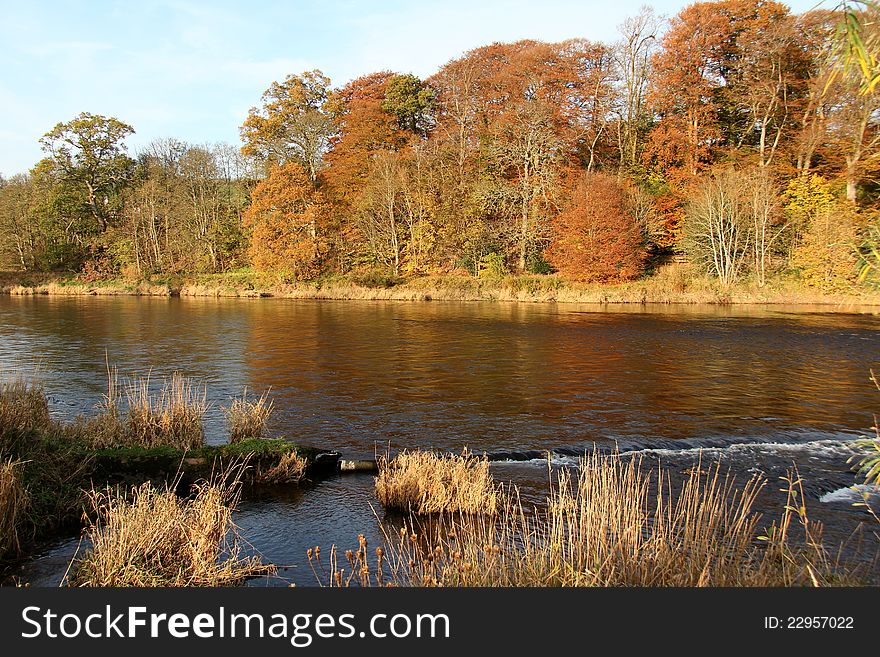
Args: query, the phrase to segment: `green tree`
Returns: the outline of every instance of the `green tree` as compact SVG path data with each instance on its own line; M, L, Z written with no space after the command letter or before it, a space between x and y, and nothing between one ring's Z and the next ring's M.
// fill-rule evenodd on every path
M84 208L100 232L106 231L117 213L119 194L131 179L135 162L128 156L123 142L126 137L135 133L132 127L116 119L84 112L69 122L58 124L41 138L40 145L53 161L61 182L84 195Z
M433 125L433 111L435 104L435 91L416 76L411 74L392 76L388 81L384 100L381 104L382 109L394 115L397 119L400 128L421 135L426 135Z

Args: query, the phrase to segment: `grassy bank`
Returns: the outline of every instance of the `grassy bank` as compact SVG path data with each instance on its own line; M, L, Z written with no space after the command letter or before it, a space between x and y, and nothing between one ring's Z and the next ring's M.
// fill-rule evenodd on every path
M0 567L14 563L43 541L77 529L87 517L93 532L131 516L140 517L143 506L159 506L169 514L174 493L209 495L211 509L222 503L230 512L242 485L287 483L299 481L316 458L317 450L301 448L285 440L266 437L267 410L264 397L252 402L243 396L228 415L228 430L237 440L223 445L205 445L202 422L205 406L203 389L180 377L172 377L157 390L142 379L131 379L120 396L113 375L97 415L65 424L50 417L46 396L38 380L14 377L0 383ZM232 468L236 473L235 486L201 488ZM202 512L181 502L177 518L197 517ZM219 531L215 525L204 530L207 537ZM134 503L117 514L132 494ZM109 505L117 510L105 513Z
M880 292L857 288L846 291L831 292L807 286L793 278L771 279L763 288L747 281L725 289L714 279L691 272L685 265L670 265L660 269L655 275L632 282L613 285L589 284L566 281L554 275L531 275L485 278L457 275L398 278L382 276L327 276L313 281L287 282L281 276L245 270L220 274L197 274L166 277L158 276L142 280L117 279L88 281L73 277L8 273L0 275L0 293L15 295L103 296L108 295L256 298L269 297L300 299L436 301L495 301L583 303L788 304L820 304L832 306L859 305L880 305Z

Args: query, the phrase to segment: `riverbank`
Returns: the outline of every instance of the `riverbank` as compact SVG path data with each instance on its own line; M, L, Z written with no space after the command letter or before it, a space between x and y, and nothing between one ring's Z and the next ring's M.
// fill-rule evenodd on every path
M152 491L182 492L185 496L206 481L235 497L261 486L298 483L305 475L337 470L338 453L299 446L285 439L265 437L262 424L250 419L254 431L232 433L232 442L218 445L205 444L202 423L203 407L197 407L198 398L180 393L181 387L166 383L161 392L141 400L130 395L125 414L115 404L117 393L109 392L101 414L67 423L50 418L47 396L39 382L20 378L0 383L0 574L27 557L43 544L58 537L73 534L93 520L96 507L88 502L98 498L126 500L130 492L146 486ZM239 410L231 415L230 430L239 428L262 407L262 399L254 403L244 399L232 407ZM186 430L197 424L197 439L191 439ZM142 389L137 383L129 383L129 391Z
M537 303L672 304L804 304L843 307L854 305L880 306L880 292L866 289L832 292L806 286L794 279L781 278L772 280L762 287L746 282L726 289L709 277L691 275L675 264L661 269L656 275L631 282L611 285L589 284L566 281L554 275L531 275L485 278L457 275L398 278L367 276L333 276L309 281L287 282L277 275L246 270L221 274L198 274L140 279L111 279L87 281L80 278L45 274L0 273L0 294L19 296L43 295L62 296L133 296L227 298L269 298L347 300L446 301L495 301Z

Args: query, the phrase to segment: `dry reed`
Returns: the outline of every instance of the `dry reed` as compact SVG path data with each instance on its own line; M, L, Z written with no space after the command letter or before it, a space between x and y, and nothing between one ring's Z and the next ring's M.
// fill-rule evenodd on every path
M99 406L100 411L98 416L81 423L80 432L91 446L99 448L108 447L136 446L145 448L168 446L186 450L201 447L204 443L203 418L208 408L206 389L188 378L176 372L164 381L158 392L153 392L150 385L151 377L134 377L123 386L118 383L116 371L108 371L108 390ZM125 412L121 401L124 395L125 401Z
M442 455L431 452L415 451L403 451L390 460L387 456L379 458L379 473L375 481L375 491L379 500L385 508L424 514L455 512L471 514L495 514L499 499L499 488L492 480L487 459L474 456L466 450L460 456L450 454Z
M730 476L721 473L720 466L693 469L677 493L667 476L643 471L640 460L595 455L585 456L575 476L563 469L551 487L545 509L528 511L515 492L503 494L496 516L448 514L426 523L412 516L397 536L386 534L384 544L371 554L360 536L358 549L347 551L343 559L333 546L325 567L318 550L309 550L309 560L320 581L331 586L362 585L435 586L685 586L787 586L853 583L858 579L830 560L822 545L821 526L808 520L804 506L802 484L795 474L786 481L784 514L762 537L756 529L760 518L752 507L765 482L754 477L738 490Z
M26 433L36 430L44 430L51 424L47 399L42 386L38 380L18 375L0 383L0 451L9 454L18 452L19 442L24 439Z
M69 585L85 587L225 586L241 584L246 578L274 573L274 568L262 564L257 556L242 556L242 545L231 517L238 500L238 483L216 482L196 484L192 498L182 500L170 486L160 490L147 483L132 489L129 494L92 491L89 496L95 515L85 534L91 546L83 557L73 561Z
M268 393L264 393L256 400L248 399L246 387L241 398L235 398L230 406L223 409L229 434L229 443L237 443L246 440L266 437L268 422L274 407L274 401L268 398Z
M291 451L281 456L277 464L264 472L258 474L257 479L258 483L268 483L275 484L299 482L303 478L308 464L306 459L300 456L296 451Z
M21 524L29 505L29 496L21 481L20 472L21 462L10 459L0 463L0 559L10 555L17 555L20 550L20 537L19 533Z

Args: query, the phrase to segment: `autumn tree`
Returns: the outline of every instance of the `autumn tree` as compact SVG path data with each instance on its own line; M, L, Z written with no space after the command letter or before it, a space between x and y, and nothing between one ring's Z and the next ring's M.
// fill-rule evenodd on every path
M729 22L717 9L718 3L701 2L688 6L670 21L669 28L661 40L661 48L651 59L653 76L649 92L649 101L658 118L658 124L651 133L646 156L663 169L681 169L685 175L696 175L709 161L713 149L721 138L718 110L714 102L714 93L719 84L720 72L715 56L730 30Z
M290 75L281 83L273 82L262 96L262 105L251 109L241 129L244 154L254 156L270 164L283 164L289 161L297 162L305 169L314 184L322 167L322 160L334 131L334 112L332 103L328 103L330 92L330 80L317 69L297 75Z
M726 170L703 178L695 187L688 200L683 227L685 248L692 261L708 273L714 275L723 286L729 286L737 281L748 259L750 243L751 217L743 200L746 192L743 177L733 170Z
M785 220L780 201L780 191L765 166L758 166L742 174L741 193L741 202L750 221L751 265L755 280L759 287L766 285L768 273L772 267L773 257L779 250L789 228L789 222Z
M828 181L815 174L808 177L799 177L791 181L782 195L785 215L798 237L791 244L790 262L807 284L831 291L837 291L848 287L856 280L858 256L855 246L858 238L858 219L850 205L836 197Z
M680 169L686 175L694 176L711 164L718 149L733 151L746 147L757 156L757 164L764 166L772 161L785 135L794 129L798 101L807 93L810 65L797 24L786 6L771 0L720 0L716 2L698 2L685 8L674 18L662 40L662 48L651 61L655 73L649 95L660 120L652 133L650 155L663 167Z
M599 166L605 157L612 92L612 62L608 48L580 39L554 44L526 41L477 48L445 66L431 81L438 91L438 125L435 133L442 167L439 179L453 184L447 195L455 205L444 211L457 223L462 248L472 252L474 262L491 250L500 249L518 271L524 271L530 261L537 261L547 233L549 217L555 213L555 187L560 167L578 159L589 169Z
M834 68L827 65L834 59L834 40L839 18L835 12L826 10L813 10L797 17L795 30L802 36L801 45L809 65L807 89L796 109L798 130L792 135L789 147L793 154L795 170L800 177L807 177L815 173L817 166L823 166L828 142L828 120L833 113L836 100L833 93L828 93L834 82Z
M222 254L220 243L220 235L229 213L227 181L222 178L214 151L206 147L190 147L181 159L180 166L182 179L184 183L186 212L182 214L188 235L193 239L194 253L198 256L206 255L210 263L210 271L218 271Z
M832 84L831 91L834 95L835 101L829 116L827 126L829 138L828 158L839 158L841 164L842 174L846 187L846 199L853 205L857 205L860 188L870 174L879 172L876 159L880 153L880 95L860 93L860 79L851 75L838 77Z
M651 117L647 107L647 94L651 73L651 60L657 48L663 22L650 7L643 7L637 15L626 19L618 28L620 38L613 48L613 57L617 75L615 83L618 89L616 98L617 128L617 144L620 168L635 169L640 162L644 139L649 129Z
M177 224L176 218L183 212L183 198L180 185L181 173L181 160L187 149L186 143L175 139L158 139L151 142L138 156L138 165L134 183L127 193L122 230L124 237L124 267L132 267L138 275L177 269L175 251L181 246L175 231Z
M642 273L646 257L643 228L630 211L631 207L626 188L615 177L601 173L583 173L577 177L566 208L553 221L553 238L546 252L547 259L564 277L576 280L598 282L614 282L636 278Z
M82 113L71 121L58 124L41 138L40 142L43 149L50 157L63 183L83 195L84 211L88 213L99 231L106 231L118 212L118 195L132 177L134 161L126 154L124 139L135 132L133 128L117 119L86 113Z
M363 218L361 211L365 205L364 195L372 177L382 169L376 167L376 163L384 154L398 152L418 136L402 128L398 116L385 109L388 84L396 75L386 71L359 77L334 93L332 101L338 109L335 120L335 135L327 159L327 168L323 175L327 194L332 200L339 231L333 246L337 263L344 268L373 250L368 237L362 232L363 224L358 218Z
M798 24L785 5L769 0L729 0L718 8L730 19L731 33L722 50L723 54L719 59L719 68L723 82L715 94L721 115L725 146L732 150L748 147L748 152L757 154L756 163L760 166L767 166L773 161L784 136L795 128L795 112L807 90L810 72L809 57L804 53L803 36L798 30Z
M721 284L727 286L736 282L745 271L751 270L758 285L763 286L773 265L773 256L782 251L783 239L789 235L795 223L790 215L784 214L779 200L780 191L764 166L754 165L745 169L724 169L700 180L692 190L685 208L684 233L684 247L693 262L718 279Z
M439 250L444 251L447 259L453 267L460 262L476 276L480 259L491 246L494 236L491 218L486 212L481 191L485 164L480 147L486 142L485 91L489 67L480 49L448 63L427 80L437 94L434 127L428 145L432 155L431 162L435 172L437 191L435 209L438 219Z
M382 152L400 150L407 142L410 136L399 126L398 117L384 109L388 84L396 76L389 72L379 72L355 79L334 94L333 101L338 110L335 119L335 136L332 143L332 149L327 158L328 166L326 177L336 199L344 204L354 202L371 168L373 156Z
M508 219L501 228L510 235L515 246L517 272L526 271L527 259L545 230L545 218L549 216L554 194L561 144L545 108L536 103L524 103L510 116L496 126L490 151L500 174L497 183L490 192L491 207Z
M396 153L388 151L375 155L368 177L362 190L357 214L361 231L366 240L369 253L375 262L387 266L394 276L399 276L405 237L402 216L403 204L402 199L405 187L404 173L400 164L400 156Z
M399 152L387 151L375 155L359 200L356 213L359 228L367 243L369 258L376 264L383 265L395 276L403 273L424 273L431 257L435 239L435 227L433 223L433 203L430 173L426 171L427 164L424 151L414 148Z
M307 172L299 163L290 162L270 168L269 175L254 188L251 203L243 215L244 224L251 229L250 255L255 268L268 271L288 271L298 278L306 278L316 273L327 250L326 230L328 221L329 209L322 193L315 189Z

